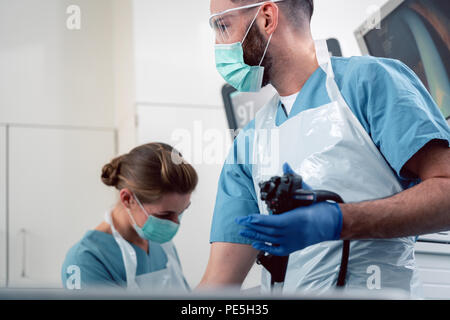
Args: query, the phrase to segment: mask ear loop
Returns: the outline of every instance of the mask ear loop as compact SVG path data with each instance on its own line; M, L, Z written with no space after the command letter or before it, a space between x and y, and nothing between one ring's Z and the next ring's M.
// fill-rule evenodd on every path
M249 27L247 30L245 35L241 43L242 44L243 44L248 34L256 19L261 9L262 5L261 5L258 10ZM266 54L271 40L273 35L273 33L272 33L269 38L266 46L262 57L260 61L259 65L260 67L264 59Z
M249 27L247 30L243 39L241 42L241 44L243 44L248 34L256 19L261 9L261 5L258 10Z
M126 208L126 210L133 223L133 224L137 226L136 222L133 217L129 208Z
M273 35L273 32L269 37L265 50L259 64L260 67L266 55L271 39Z
M143 211L147 217L148 219L149 215L149 213L148 215L145 209L135 194L133 192L133 196L134 198L137 202L140 207Z

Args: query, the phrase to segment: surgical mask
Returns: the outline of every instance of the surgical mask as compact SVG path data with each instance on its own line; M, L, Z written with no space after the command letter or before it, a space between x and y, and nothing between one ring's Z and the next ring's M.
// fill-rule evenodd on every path
M264 67L261 66L262 62L264 59L273 34L271 34L262 57L258 66L249 66L244 61L244 54L242 45L255 21L261 8L261 6L251 23L242 41L240 42L229 44L216 44L215 49L216 69L226 82L241 92L257 92L261 91L264 72Z
M133 195L139 205L148 218L143 227L139 227L136 223L129 209L127 207L127 211L133 223L133 227L141 238L158 243L164 243L169 241L173 239L176 234L178 230L180 225L172 221L165 219L161 219L148 214L145 209L141 203L135 195ZM179 222L181 219L181 214L179 217Z

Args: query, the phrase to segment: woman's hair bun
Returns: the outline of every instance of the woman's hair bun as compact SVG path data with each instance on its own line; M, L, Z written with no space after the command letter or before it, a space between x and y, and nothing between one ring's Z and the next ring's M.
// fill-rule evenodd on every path
M125 188L131 191L144 203L152 203L160 199L165 194L171 193L186 194L192 193L196 186L198 181L198 177L194 168L184 160L179 152L169 145L155 142L146 144L136 147L126 154L115 158L109 163L103 166L102 171L101 178L104 184L108 186L112 186L119 191Z
M116 186L119 180L119 176L121 160L122 160L123 156L121 156L114 159L109 163L103 166L102 170L101 179L104 184L108 186Z

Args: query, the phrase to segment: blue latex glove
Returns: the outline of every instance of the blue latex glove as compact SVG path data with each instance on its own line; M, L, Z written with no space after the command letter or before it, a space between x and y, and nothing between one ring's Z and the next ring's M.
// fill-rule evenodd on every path
M267 252L274 255L281 256L286 256L293 252L303 249L307 247L324 241L339 240L342 228L342 213L338 204L326 202L322 202L306 207L300 207L280 215L269 215L253 214L246 217L237 218L235 222L246 228L240 231L240 235L255 241L251 244L255 249ZM284 167L284 173L294 173L287 164ZM266 242L279 245L280 246L271 246L266 244ZM304 184L303 188L308 187Z

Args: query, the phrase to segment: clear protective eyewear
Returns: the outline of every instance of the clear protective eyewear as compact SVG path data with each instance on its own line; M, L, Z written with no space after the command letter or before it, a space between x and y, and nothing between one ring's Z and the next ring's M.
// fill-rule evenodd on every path
M248 21L241 21L243 22L236 21L238 17L242 17L238 13L239 10L249 9L259 7L269 2L275 3L280 2L285 0L267 0L269 1L259 2L255 3L244 6L233 8L211 15L209 19L209 25L213 30L215 34L216 40L220 43L228 43L232 36L232 27L231 20L234 20L234 25L237 26Z
M145 214L149 219L150 215L144 207L141 202L133 192L133 196L136 201L141 209ZM161 219L170 220L171 214L156 214L155 217ZM190 202L189 204L182 212L177 215L178 219L178 223L179 223L184 213L188 208L191 204ZM134 220L133 217L132 219Z

